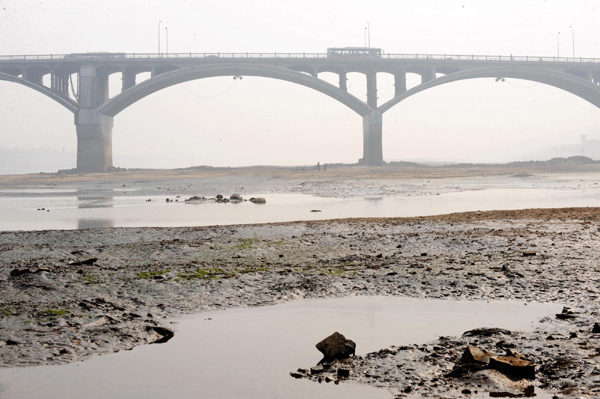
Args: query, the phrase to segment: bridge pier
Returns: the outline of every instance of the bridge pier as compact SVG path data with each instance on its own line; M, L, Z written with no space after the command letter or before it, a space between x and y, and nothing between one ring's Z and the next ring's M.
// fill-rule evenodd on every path
M77 170L84 173L95 172L105 172L113 165L112 156L112 139L113 117L103 115L98 111L97 107L108 99L108 75L98 72L94 66L84 66L80 67L79 82L79 109L75 115L75 121L77 137Z
M373 166L377 166L385 164L383 160L382 141L382 113L375 109L369 114L363 117L363 158L359 160L359 164Z
M106 116L101 114L96 110L81 110L76 113L75 120L77 139L77 170L84 173L97 172L106 172L109 168L113 166L112 153L112 141L113 117Z

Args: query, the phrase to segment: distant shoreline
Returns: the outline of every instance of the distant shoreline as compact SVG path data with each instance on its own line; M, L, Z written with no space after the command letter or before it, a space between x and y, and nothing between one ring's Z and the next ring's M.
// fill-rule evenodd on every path
M557 158L547 161L516 162L505 164L475 164L427 165L410 162L393 162L383 166L365 166L353 164L328 164L326 172L321 163L321 171L317 170L317 165L297 166L258 166L224 167L199 166L175 169L135 169L115 168L115 171L103 173L79 173L75 171L68 173L44 173L13 175L0 175L0 187L7 186L37 184L66 183L97 181L117 181L218 177L237 176L259 176L295 180L293 179L307 180L356 178L365 179L418 179L453 178L481 176L495 176L506 175L518 177L527 177L531 174L550 173L600 173L600 162L584 157L571 157L569 158Z

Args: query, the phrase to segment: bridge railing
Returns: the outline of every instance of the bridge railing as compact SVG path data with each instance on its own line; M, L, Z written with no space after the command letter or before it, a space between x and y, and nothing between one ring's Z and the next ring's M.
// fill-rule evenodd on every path
M117 61L124 59L149 59L153 60L170 59L180 60L185 59L211 59L215 58L226 59L328 59L327 53L195 53L189 53L108 53L104 54L100 53L24 55L0 55L0 61L34 61L41 60L60 61L105 60ZM383 53L380 57L342 56L334 56L335 60L387 59L394 60L449 61L512 62L595 63L600 63L600 58L536 56L472 55L438 54L403 54Z

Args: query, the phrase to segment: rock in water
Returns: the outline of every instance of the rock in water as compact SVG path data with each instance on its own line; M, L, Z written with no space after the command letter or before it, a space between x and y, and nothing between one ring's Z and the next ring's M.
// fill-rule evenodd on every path
M316 348L325 356L320 362L331 361L339 359L345 359L355 354L356 344L351 340L346 339L342 334L336 332L316 344Z

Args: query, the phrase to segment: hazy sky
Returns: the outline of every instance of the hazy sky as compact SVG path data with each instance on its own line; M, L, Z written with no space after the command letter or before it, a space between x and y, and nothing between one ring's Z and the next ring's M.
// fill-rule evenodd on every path
M363 46L366 21L371 25L371 44L389 53L525 55L556 55L558 31L561 56L571 56L574 30L576 57L600 57L600 1L570 0L410 0L247 1L153 0L0 0L0 54L57 54L99 51L130 52L157 52L157 21L162 21L162 47L166 46L164 26L169 28L169 52L325 52L328 46ZM177 167L195 165L304 164L320 162L356 162L362 155L362 118L343 105L318 92L286 82L262 78L246 78L235 83L229 76L176 85L143 99L114 118L113 143L115 165L130 167ZM488 79L453 83L429 90L404 101L384 115L384 159L433 159L477 161L505 159L548 145L578 142L580 133L600 137L600 110L573 95L542 84L509 79L504 83ZM77 148L72 114L45 96L15 84L0 82L0 147L43 148L72 151ZM365 75L349 74L349 92L366 101ZM381 73L378 77L380 105L393 95L393 77ZM111 76L111 95L117 94L121 76ZM321 74L329 82L337 82L337 75ZM409 74L409 87L417 83L417 77Z

